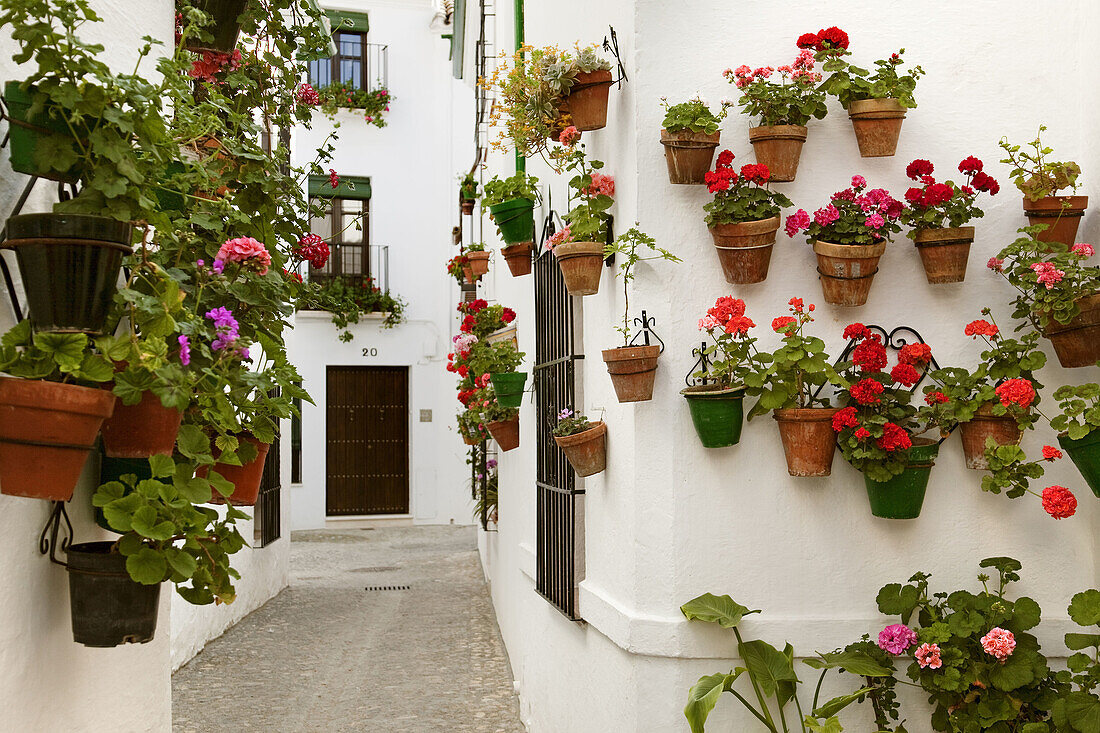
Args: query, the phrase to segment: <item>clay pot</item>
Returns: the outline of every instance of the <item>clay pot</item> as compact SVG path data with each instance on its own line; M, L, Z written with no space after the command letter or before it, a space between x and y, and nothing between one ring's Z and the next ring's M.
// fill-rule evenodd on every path
M500 250L513 277L518 277L530 274L532 270L532 266L531 251L533 247L533 242L530 241L504 247Z
M183 414L179 409L163 407L160 398L147 390L137 404L129 405L117 402L112 416L102 424L103 449L107 456L113 458L147 458L153 455L169 455L173 453Z
M474 437L466 436L468 435L463 434L463 442L467 445L471 446L479 444L480 440Z
M479 280L481 276L487 273L489 268L489 260L491 253L488 251L467 251L465 254L468 260L467 264L463 266L464 277L467 283L475 283Z
M675 184L705 184L705 175L710 169L714 154L720 139L720 131L712 134L695 132L688 130L673 132L661 129L661 143L664 147L666 161L670 183Z
M781 219L777 216L768 219L746 222L716 225L709 228L726 281L732 284L748 284L761 282L767 278L771 255Z
M815 241L812 245L818 261L818 269L826 302L834 305L850 307L865 305L881 255L885 252L886 242L869 245L843 245L819 241Z
M802 148L808 134L807 127L798 125L758 126L749 130L749 139L754 149L755 157L758 163L766 165L770 172L770 182L790 182L795 180Z
M596 474L605 470L606 460L606 438L607 428L605 423L601 421L594 424L587 430L571 435L562 437L554 436L555 442L562 451L578 476L584 477Z
M906 110L895 98L854 100L848 106L849 116L852 122L861 157L885 157L894 156Z
M918 229L913 232L914 244L918 250L925 270L928 284L938 284L963 282L965 276L970 248L974 238L975 228L971 226L931 229Z
M111 391L46 381L0 377L0 494L60 501L69 501L104 420L112 414L116 399Z
M474 211L476 201L473 199L460 199L460 206L461 214L466 215L472 215Z
M1044 224L1046 229L1034 236L1040 241L1064 243L1067 247L1075 244L1078 228L1088 204L1088 196L1048 196L1033 202L1025 196L1023 200L1023 207L1030 225Z
M581 72L576 75L569 93L563 100L564 105L572 119L573 125L581 132L602 129L606 124L609 90L612 83L612 76L610 70L598 70L593 72Z
M831 466L836 446L836 434L832 427L832 418L840 408L788 408L773 411L773 418L777 422L783 447L789 475L797 477L822 477L831 475Z
M604 263L604 244L597 242L568 242L555 246L553 252L562 274L568 293L575 296L584 296L596 294L599 290L600 280Z
M1061 366L1069 368L1092 366L1100 359L1100 292L1075 300L1081 313L1065 325L1051 319L1043 332L1044 336L1051 341Z
M617 398L620 403L630 402L647 401L652 399L656 368L661 348L657 345L629 346L603 350L602 355L613 383Z
M992 414L993 404L985 404L978 409L971 420L959 425L967 469L988 470L989 466L985 456L987 438L992 437L998 445L1018 445L1022 438L1022 431L1018 428L1016 419L1010 415L996 416Z
M229 497L223 497L215 488L210 504L223 504L227 502L235 506L254 506L258 496L266 459L271 444L263 443L248 433L238 435L239 440L251 443L258 451L255 459L240 466L218 463L214 464L214 470L227 480L234 484L235 489ZM205 476L206 472L201 467L196 475Z
M509 451L519 446L520 442L519 427L519 414L509 420L486 423L485 426L502 451Z

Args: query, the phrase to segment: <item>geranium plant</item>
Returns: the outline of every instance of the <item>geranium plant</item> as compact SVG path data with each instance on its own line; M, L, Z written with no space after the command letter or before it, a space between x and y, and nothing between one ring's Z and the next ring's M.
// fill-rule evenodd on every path
M810 119L822 119L827 115L826 93L817 86L822 74L815 71L815 58L812 50L802 49L791 64L773 68L769 66L753 69L746 65L724 70L723 75L741 91L739 103L744 113L758 119L760 126L794 125L805 126Z
M622 325L614 327L623 337L624 346L629 345L631 335L629 298L630 284L635 276L634 268L642 261L663 260L673 262L681 262L681 258L658 246L653 238L639 230L637 225L619 236L612 242L605 245L604 256L620 255L618 275L622 279L624 296ZM640 252L641 247L649 251L653 254L645 258Z
M1010 143L1005 137L998 142L1007 157L1000 162L1013 166L1010 174L1016 186L1030 201L1035 201L1055 194L1060 191L1068 189L1076 191L1081 170L1080 166L1074 161L1051 161L1046 158L1054 151L1042 143L1041 135L1047 128L1041 124L1035 139L1024 146Z
M704 379L724 389L743 386L752 374L761 370L763 363L755 346L756 339L749 336L749 329L755 327L755 323L745 315L746 309L744 301L730 296L724 296L717 299L714 305L699 322L699 328L711 338L713 344L704 349L704 354L709 360L709 367L693 375L696 379ZM754 394L752 388L748 388L747 393Z
M319 87L315 91L319 98L321 109L331 115L341 108L354 110L362 114L365 121L379 128L386 127L385 113L389 111L394 97L386 87L380 87L368 90L354 87L347 82L333 82L333 83Z
M863 245L874 244L891 239L891 235L900 232L899 219L905 209L904 204L893 198L884 188L868 189L864 176L854 175L849 188L833 194L830 203L814 212L812 221L805 210L800 209L787 217L785 229L788 236L793 237L800 231L806 231L809 240L849 245Z
M469 258L463 254L459 254L447 261L447 273L452 277L461 285L465 283L465 269L469 263Z
M934 229L963 226L973 219L984 217L984 212L974 204L979 192L988 192L991 196L998 194L1000 187L996 180L983 171L984 163L973 156L969 156L959 163L958 169L966 178L966 183L958 185L949 180L938 182L932 175L934 167L930 161L922 159L913 160L906 168L906 176L922 185L908 188L904 197L908 205L901 215L901 223L916 229Z
M904 48L884 59L876 60L873 71L850 64L845 57L850 56L848 35L838 27L820 30L817 34L807 33L799 37L797 44L800 48L815 50L817 60L822 62L821 70L829 75L820 85L820 90L836 97L843 107L847 109L851 101L870 99L896 99L901 107L910 108L917 106L913 95L918 79L925 73L920 66L915 66L906 73L902 72Z
M1058 405L1058 413L1050 419L1050 426L1061 434L1066 434L1071 440L1080 440L1096 429L1100 428L1100 384L1088 383L1079 385L1065 385L1059 388L1052 394Z
M388 290L384 291L376 285L373 278L369 276L363 279L347 277L338 277L320 282L310 282L309 290L300 301L300 308L322 310L331 313L334 326L341 331L339 338L342 342L350 342L354 338L348 327L359 322L364 314L375 313L386 314L381 326L387 329L394 327L405 321L404 311L407 304L398 296L394 295Z
M1058 681L1069 686L1069 690L1063 691L1051 707L1051 718L1058 733L1088 733L1097 729L1097 721L1100 717L1100 632L1100 590L1090 589L1073 596L1067 610L1070 618L1074 623L1086 629L1088 633L1072 632L1065 634L1064 640L1067 648L1075 652L1068 660L1068 671L1059 673Z
M1020 228L1021 236L988 262L989 268L1005 277L1018 291L1013 318L1028 319L1037 329L1043 330L1054 321L1063 324L1068 323L1081 313L1076 300L1100 291L1100 271L1084 262L1096 252L1091 244L1077 243L1067 247L1064 243L1039 241L1034 235L1040 231L1040 226Z
M563 408L557 416L557 423L553 429L552 434L557 437L564 437L580 433L590 429L593 425L586 416L575 412L569 408Z
M987 445L986 454L990 473L982 478L982 490L997 494L1003 491L1008 498L1017 498L1029 494L1039 499L1043 510L1056 520L1072 517L1076 512L1078 501L1071 490L1061 485L1049 485L1040 492L1030 488L1031 481L1041 478L1046 473L1043 464L1063 458L1062 452L1056 447L1047 445L1042 447L1042 459L1029 460L1022 448L1016 445Z
M720 124L727 114L729 106L728 102L723 101L717 113L711 111L707 102L697 95L685 102L669 105L665 97L661 97L661 103L666 112L661 125L668 132L693 132L711 135L718 131Z
M539 200L537 187L538 179L522 171L504 179L495 176L485 184L482 202L485 207L496 205L517 198L527 199L534 202Z
M726 224L763 220L778 216L782 208L791 206L792 202L783 194L769 190L767 186L770 176L768 166L761 164L747 164L742 166L739 173L733 167L734 154L727 149L718 154L714 170L707 172L705 179L708 191L714 195L713 200L704 205L707 225L711 227Z
M602 241L606 239L609 216L608 211L614 202L615 184L614 177L600 172L604 165L600 160L588 160L583 144L577 144L578 136L569 135L569 131L576 128L569 128L561 134L563 145L552 153L553 160L563 169L574 173L568 182L574 196L570 210L565 217L569 238L563 241Z

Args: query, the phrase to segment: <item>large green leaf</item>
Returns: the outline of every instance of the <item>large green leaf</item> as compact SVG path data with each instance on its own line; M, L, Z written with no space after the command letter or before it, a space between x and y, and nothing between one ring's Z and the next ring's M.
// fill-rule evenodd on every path
M731 689L732 684L741 672L732 672L727 674L721 673L702 677L689 691L689 700L684 709L684 714L688 721L693 733L704 733L706 719L715 706L722 692Z
M178 447L181 453L188 458L196 459L202 456L210 456L210 442L199 427L194 425L182 425L179 431L177 442Z
M816 669L825 669L840 668L855 675L871 677L880 677L889 675L893 670L881 664L868 654L856 651L842 651L830 653L820 654L821 659L805 659L804 663Z
M133 580L146 585L157 585L165 579L167 567L164 556L148 547L143 547L139 552L128 557L126 563L127 570Z
M1068 649L1076 651L1100 645L1100 634L1067 633L1065 636L1065 643Z
M1081 733L1100 733L1100 698L1088 693L1080 692L1075 692L1067 695L1065 705L1065 715L1074 728Z
M752 640L739 645L739 654L753 680L766 696L776 696L781 682L799 683L792 660L786 655L762 640Z
M1078 625L1087 626L1100 624L1100 590L1091 589L1074 595L1068 608L1069 615Z
M903 623L908 623L909 619L916 608L919 598L919 593L916 586L893 583L885 586L881 589L876 598L879 610L883 614L900 616Z
M683 615L689 620L694 619L718 624L724 628L733 628L737 626L745 615L759 613L759 610L751 610L737 603L728 595L718 596L706 593L684 604L681 608Z
M874 688L868 687L864 687L852 693L836 697L828 701L823 705L812 712L814 716L820 718L830 718L834 716L846 707L854 702L862 700L868 693L872 692Z
M1032 599L1027 597L1021 597L1013 603L1013 621L1019 630L1027 630L1038 626L1041 621L1041 609L1038 603Z

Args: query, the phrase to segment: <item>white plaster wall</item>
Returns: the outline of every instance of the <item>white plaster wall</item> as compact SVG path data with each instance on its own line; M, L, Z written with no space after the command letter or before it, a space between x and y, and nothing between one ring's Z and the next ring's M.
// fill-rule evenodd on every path
M1089 127L1096 103L1078 92L1078 80L1096 61L1089 40L1097 29L1097 10L1088 2L1069 2L1056 14L1036 15L1024 1L880 5L862 0L833 5L702 0L689 6L652 0L566 4L527 1L527 41L565 45L601 38L607 23L615 25L631 82L612 94L608 128L583 136L589 151L617 175L616 231L634 220L685 263L640 266L631 303L650 312L665 343L653 402L618 405L598 352L616 343L611 321L622 300L608 273L599 294L574 301L583 308L583 409L608 409L608 471L587 481L585 579L581 586L581 629L564 619L533 592L535 494L533 414L524 406L521 449L501 456L500 533L481 542L502 630L521 689L522 709L532 731L681 730L687 689L700 675L732 666L733 645L719 629L683 622L678 605L703 592L725 593L766 613L745 622L744 634L779 644L789 639L800 655L833 648L883 627L873 599L879 587L926 569L936 589L974 588L978 560L991 555L1014 555L1025 567L1016 592L1034 597L1046 611L1040 638L1048 656L1062 656L1068 597L1100 581L1096 535L1100 506L1067 460L1049 467L1041 487L1057 482L1075 489L1081 505L1075 518L1055 523L1032 498L1013 500L980 492L980 472L965 470L957 438L943 445L920 520L901 522L871 518L860 475L837 456L831 479L788 478L776 429L767 415L747 424L740 446L710 452L699 445L679 391L701 338L695 322L719 295L744 297L764 349L779 343L768 327L793 295L817 304L817 330L835 354L843 346L839 333L849 321L912 326L924 334L941 364L973 365L979 350L961 329L988 304L1004 326L1012 290L982 265L1026 223L996 144L1001 135L1026 142L1042 121L1058 158L1079 160L1085 171L1083 193L1094 195L1100 156ZM962 158L974 153L1003 185L999 196L985 200L965 284L928 286L912 243L902 236L887 251L866 307L844 310L824 304L810 246L779 233L768 281L747 287L724 283L703 218L706 189L668 184L658 133L662 114L657 98L684 99L699 89L712 101L738 94L720 76L724 67L790 63L797 35L833 24L848 30L857 61L870 62L904 45L907 59L926 69L894 158L860 159L846 114L832 101L827 119L812 122L796 183L778 185L798 206L813 212L857 173L900 197L907 186L903 167L915 157L929 158L946 178ZM519 311L521 347L532 353L532 281L497 274L492 295ZM752 160L747 118L736 113L723 123L723 141L744 163ZM1062 370L1049 350L1050 364L1039 375L1048 395L1060 384L1098 379L1095 369ZM728 695L713 726L716 731L753 728ZM927 710L920 694L906 700L909 730L928 731ZM511 24L499 7L498 44L511 47ZM1098 234L1096 214L1088 213L1078 239L1087 242ZM1055 437L1042 429L1024 439L1033 452ZM512 171L511 157L495 156L490 170ZM859 709L848 716L853 730L867 725ZM561 180L554 183L554 202L563 202Z

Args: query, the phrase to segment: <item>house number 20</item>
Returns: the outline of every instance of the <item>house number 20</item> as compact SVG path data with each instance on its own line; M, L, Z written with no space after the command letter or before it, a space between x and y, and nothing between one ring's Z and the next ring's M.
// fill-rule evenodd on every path
M378 354L378 349L374 347L363 347L362 350L362 355L365 357L376 357Z

